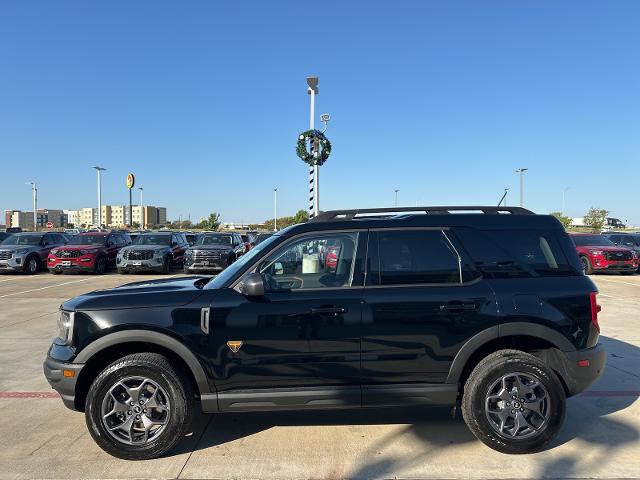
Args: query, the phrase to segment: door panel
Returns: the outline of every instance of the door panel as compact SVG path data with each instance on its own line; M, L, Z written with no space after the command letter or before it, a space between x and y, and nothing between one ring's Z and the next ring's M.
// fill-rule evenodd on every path
M497 323L495 303L491 289L481 280L465 286L398 287L365 289L362 334L362 371L363 383L407 383L416 382L441 383L445 381L453 359L463 344L476 333Z
M312 386L358 382L360 373L359 342L359 328L361 312L361 288L354 288L328 292L304 291L266 293L264 298L250 299L231 289L225 289L216 297L211 305L210 316L211 362L214 372L214 380L219 390L287 387L292 386ZM226 342L241 341L242 345L235 354Z

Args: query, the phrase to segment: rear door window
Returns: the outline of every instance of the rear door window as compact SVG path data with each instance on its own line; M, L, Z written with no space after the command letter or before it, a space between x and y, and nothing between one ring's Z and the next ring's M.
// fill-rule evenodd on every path
M378 285L448 284L461 282L460 258L456 250L442 230L436 229L414 230L378 230L379 273Z

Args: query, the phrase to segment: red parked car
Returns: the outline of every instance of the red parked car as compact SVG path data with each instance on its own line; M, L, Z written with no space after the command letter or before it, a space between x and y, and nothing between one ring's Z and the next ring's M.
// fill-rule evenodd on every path
M70 244L52 249L47 257L47 265L50 272L54 273L86 271L101 274L105 273L110 266L115 266L118 251L132 242L127 233L105 232L87 232L76 235L72 240Z
M574 243L584 269L585 274L589 274L600 271L612 271L627 274L633 274L638 268L639 261L635 252L629 248L616 246L613 242L604 236L595 234L569 234Z

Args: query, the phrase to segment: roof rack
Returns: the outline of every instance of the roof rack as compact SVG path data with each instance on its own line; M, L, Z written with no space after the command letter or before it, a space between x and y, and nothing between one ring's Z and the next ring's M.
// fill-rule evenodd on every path
M359 216L362 218L385 218L402 216L403 213L408 214L422 213L427 214L451 214L452 212L463 213L496 214L533 215L533 212L524 208L520 207L470 206L424 206L422 207L406 207L336 210L323 212L313 218L312 222L329 221L352 220Z

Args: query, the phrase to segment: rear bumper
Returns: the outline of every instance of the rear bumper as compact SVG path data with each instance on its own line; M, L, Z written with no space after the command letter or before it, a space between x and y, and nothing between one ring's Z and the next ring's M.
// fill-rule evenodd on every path
M604 370L606 362L606 351L601 343L591 348L569 352L563 352L555 348L546 350L540 354L541 359L555 370L562 378L567 388L569 396L575 395L584 391L595 381L601 376Z
M77 364L58 361L48 356L43 365L44 374L51 387L59 393L65 406L70 409L77 410L75 403L75 390L77 379L84 364ZM64 371L69 372L73 372L73 376L65 376Z

